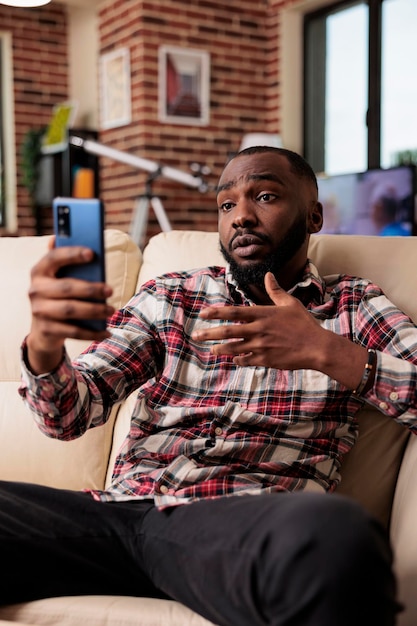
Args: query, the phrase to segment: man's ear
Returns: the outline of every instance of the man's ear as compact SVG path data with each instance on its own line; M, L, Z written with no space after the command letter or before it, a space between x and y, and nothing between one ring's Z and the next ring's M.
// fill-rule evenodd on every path
M323 223L323 205L319 202L315 202L313 208L310 213L308 221L308 233L310 234L319 232L321 230Z

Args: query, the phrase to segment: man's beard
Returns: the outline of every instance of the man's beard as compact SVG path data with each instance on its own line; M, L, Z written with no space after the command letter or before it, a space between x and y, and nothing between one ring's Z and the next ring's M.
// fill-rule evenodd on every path
M252 285L264 289L264 279L266 272L271 271L276 277L283 270L286 265L293 257L305 241L307 234L306 220L304 215L300 215L290 228L279 245L279 247L262 261L241 265L233 259L231 255L224 245L220 241L220 248L223 255L230 268L231 273L238 286L245 291ZM269 241L268 237L262 236L263 241ZM251 231L244 229L245 234L251 234ZM257 233L257 237L261 236Z

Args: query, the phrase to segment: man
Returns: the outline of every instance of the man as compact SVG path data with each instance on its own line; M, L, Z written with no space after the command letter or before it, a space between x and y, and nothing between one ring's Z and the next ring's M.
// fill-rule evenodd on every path
M131 429L116 461L112 485L105 492L74 493L32 485L3 483L0 490L1 555L7 579L0 596L3 604L59 594L118 594L169 597L180 601L220 626L392 626L398 610L389 544L383 530L355 502L331 493L338 482L341 457L354 444L357 426L354 416L365 399L374 404L385 401L387 413L414 430L416 421L417 330L410 320L389 303L378 287L363 279L340 277L327 285L307 258L309 236L321 229L322 215L314 172L299 155L284 149L261 147L243 150L226 165L218 186L220 244L228 266L175 273L149 281L122 310L113 314L106 332L91 332L73 325L69 320L106 317L113 312L105 304L82 302L83 298L103 299L111 293L108 286L55 278L64 264L87 262L92 252L79 248L53 249L33 268L31 286L32 326L23 346L23 375L20 393L33 411L39 427L46 435L68 441L105 422L112 406L137 389L137 402L132 414ZM63 347L66 337L98 340L71 365ZM45 574L38 576L39 561Z

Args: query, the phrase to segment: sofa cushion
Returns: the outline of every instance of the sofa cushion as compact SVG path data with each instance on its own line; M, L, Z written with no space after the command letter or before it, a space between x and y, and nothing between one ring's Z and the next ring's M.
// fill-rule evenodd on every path
M378 284L395 304L417 323L417 292L413 287L415 283L415 271L417 260L417 237L392 237L337 235L311 235L309 250L309 254L323 276L335 273L346 273L367 278Z
M417 604L416 600L417 578L417 541L416 524L417 482L416 478L417 472L417 437L411 437L405 453L396 488L391 524L391 536L395 552L395 567L398 575L401 601L411 609L399 617L398 626L415 626L417 622Z
M170 231L160 233L151 238L143 252L143 260L138 279L138 286L158 275L172 271L216 265L221 266L225 263L218 244L218 236L217 232L193 231Z
M359 437L357 443L346 456L342 465L342 480L336 491L342 494L353 497L382 522L385 527L389 526L394 495L402 457L410 436L408 430L382 414L375 408L365 405L358 414L359 428Z
M113 419L103 428L93 429L76 441L62 442L50 439L41 434L17 392L20 381L19 350L22 339L28 333L30 324L30 306L27 294L31 268L46 251L50 236L40 237L0 238L0 262L7 271L0 272L0 289L3 305L0 309L0 322L3 332L0 348L0 436L2 443L2 451L0 457L0 479L28 481L72 489L81 489L85 487L103 488L113 431ZM108 281L115 290L110 300L114 307L119 307L134 293L141 257L141 253L128 236L120 231L110 230L105 233L106 255L106 268ZM67 346L71 354L79 353L86 343L78 341L68 341Z
M214 626L210 622L175 601L145 598L108 596L76 596L72 597L53 598L15 605L0 607L0 618L12 621L19 621L40 626L77 626L85 624L89 626Z

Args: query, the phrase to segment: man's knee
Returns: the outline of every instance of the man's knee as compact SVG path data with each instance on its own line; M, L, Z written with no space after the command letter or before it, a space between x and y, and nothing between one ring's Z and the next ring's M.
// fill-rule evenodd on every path
M271 540L266 554L261 555L259 584L271 623L330 624L338 613L345 611L345 616L338 616L339 624L363 624L367 623L392 624L396 610L395 597L395 581L392 571L392 556L386 531L358 504L342 495L288 494L286 521L282 527L274 528L270 525ZM281 621L274 621L278 615L287 617ZM348 599L349 607L342 609Z

